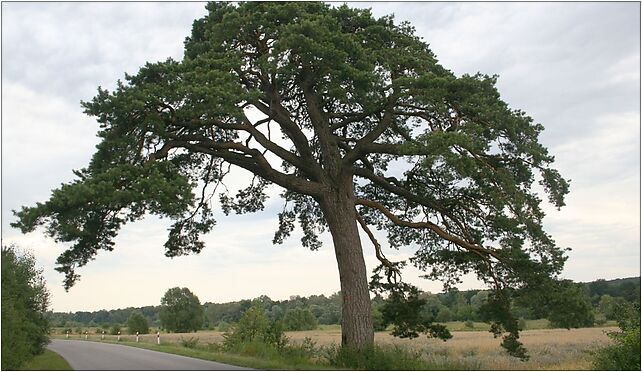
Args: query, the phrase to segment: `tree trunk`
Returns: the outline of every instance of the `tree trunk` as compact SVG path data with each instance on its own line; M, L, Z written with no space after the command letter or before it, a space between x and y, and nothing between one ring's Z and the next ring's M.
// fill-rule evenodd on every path
M368 278L356 219L352 178L346 182L342 182L343 187L336 189L320 203L332 236L339 271L342 297L342 346L361 348L374 344L374 334L368 285Z

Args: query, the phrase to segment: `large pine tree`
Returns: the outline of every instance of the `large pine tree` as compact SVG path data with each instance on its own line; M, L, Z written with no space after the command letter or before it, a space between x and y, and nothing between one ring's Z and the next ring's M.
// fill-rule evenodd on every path
M232 167L240 167L256 175L251 184L234 195L220 194L224 212L246 213L261 210L266 200L265 188L272 184L282 188L285 202L274 243L281 243L298 223L304 232L302 244L314 250L320 248L319 232L328 231L332 235L343 297L342 343L361 347L374 342L368 278L358 229L366 232L381 264L374 276L372 287L392 291L395 302L413 303L413 289L399 280L403 263L388 261L372 229L387 230L389 247L411 246L417 249L410 261L432 277L453 285L463 273L475 273L495 291L487 305L496 335L508 331L503 345L519 353L517 321L509 313L510 299L522 292L540 290L559 274L565 260L563 252L542 229L543 212L532 184L539 182L553 206L562 207L569 184L550 165L554 159L537 140L543 127L502 101L495 87L496 78L479 74L458 77L438 63L435 56L408 23L395 24L392 17L374 18L368 10L310 2L208 3L208 15L194 22L191 36L185 42L185 59L146 64L137 74L129 76L112 92L100 89L93 100L83 103L86 113L98 118L101 142L88 167L76 172L78 179L55 190L48 201L18 211L16 226L27 232L42 224L57 241L74 243L58 258L58 270L65 273L67 288L78 278L74 269L87 263L101 250L112 250L119 227L150 213L174 219L165 247L168 257L200 251L205 247L199 237L214 227L210 199Z

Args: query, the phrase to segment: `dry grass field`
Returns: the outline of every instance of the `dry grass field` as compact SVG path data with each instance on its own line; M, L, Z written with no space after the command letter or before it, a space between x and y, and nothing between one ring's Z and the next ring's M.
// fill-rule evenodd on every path
M614 326L605 328L561 329L550 329L528 330L521 332L521 339L527 348L531 357L528 361L522 362L507 355L499 345L502 340L493 338L491 333L484 331L475 331L453 332L453 338L447 342L423 337L411 340L394 338L386 332L377 333L375 339L378 344L393 344L407 347L422 353L426 359L437 362L452 361L462 362L472 369L489 370L581 370L590 369L590 357L589 352L610 342L605 332L615 330ZM319 346L340 343L340 328L334 327L310 331L286 332L287 336L294 342L301 342L308 336ZM196 333L161 334L161 343L180 343L181 339L197 338L200 344L223 342L222 332L212 331L200 331ZM140 342L156 342L156 334L140 335ZM133 341L136 336L122 335L123 340ZM101 336L94 333L89 335L89 339L98 340ZM69 338L84 339L84 335L73 334ZM111 340L115 340L117 336L104 336Z
M427 359L436 361L453 360L461 361L475 369L488 370L577 370L590 368L589 351L610 343L604 331L611 331L617 328L584 328L571 330L559 329L528 330L521 333L521 339L527 348L531 357L529 361L522 362L507 355L500 346L501 339L495 339L491 333L483 331L475 332L453 332L453 338L446 342L440 340L423 337L411 340L396 338L385 332L377 333L375 338L377 343L385 343L405 346L422 352ZM288 336L294 341L301 341L304 337L309 337L320 345L340 342L340 331L321 331L289 332Z

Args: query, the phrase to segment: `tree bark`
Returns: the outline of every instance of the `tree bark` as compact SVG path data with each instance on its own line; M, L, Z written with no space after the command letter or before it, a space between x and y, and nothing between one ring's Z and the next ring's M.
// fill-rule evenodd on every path
M324 197L320 204L332 235L340 279L342 298L342 346L361 348L374 344L374 335L367 273L360 240L355 211L355 199L353 189L352 178L339 182L340 186Z

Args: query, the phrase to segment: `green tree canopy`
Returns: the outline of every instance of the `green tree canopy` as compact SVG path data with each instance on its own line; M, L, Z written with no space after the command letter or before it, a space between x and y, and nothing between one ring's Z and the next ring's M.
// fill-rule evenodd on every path
M15 225L27 233L42 224L57 241L73 243L57 260L69 288L78 277L74 269L88 263L101 250L113 250L113 239L122 225L152 213L174 220L165 247L167 257L202 251L204 244L200 237L215 226L210 201L217 191L224 213L244 213L262 210L267 199L266 188L273 184L283 189L284 205L273 243L282 243L298 224L303 232L302 245L316 251L321 245L318 234L328 230L332 236L342 291L342 344L363 347L374 342L367 273L358 228L364 229L380 262L371 283L374 290L406 292L400 276L404 262L389 262L372 229L386 230L390 248L415 247L409 262L451 288L463 274L474 273L494 291L489 301L499 307L490 313L497 334L511 333L504 345L518 351L517 319L510 314L510 301L524 289L542 289L561 272L566 256L542 227L541 197L533 190L538 183L552 205L562 207L569 184L551 165L555 158L537 141L543 126L502 100L496 88L497 77L480 74L457 76L442 65L409 23L396 23L391 15L375 19L369 10L311 2L208 3L208 15L194 22L191 35L186 39L184 59L148 63L133 75L126 75L113 92L100 88L96 96L82 107L99 122L101 143L88 166L76 172L77 179L56 189L48 201L18 210ZM255 175L250 185L234 194L220 187L232 167L245 169ZM409 293L394 295L395 299L407 301Z
M49 303L49 296L41 271L35 267L35 260L32 255L21 251L16 246L3 246L1 252L1 281L1 320L2 336L1 350L2 370L14 370L19 368L24 362L41 353L49 340L48 336L49 326L46 314Z
M281 321L270 321L260 303L256 302L244 312L239 321L232 329L224 333L224 344L226 348L233 350L247 343L258 342L273 346L277 348L282 348L287 344L288 338L284 335Z
M311 330L316 329L318 325L318 321L310 309L295 308L287 310L283 318L283 323L286 330L292 331Z
M141 334L149 334L149 327L147 319L138 311L133 311L127 321L127 325L129 334L136 334L137 331Z
M162 327L171 332L191 332L201 329L204 321L204 310L197 296L191 292L188 288L183 288L175 287L168 290L161 299L161 306L159 316Z

